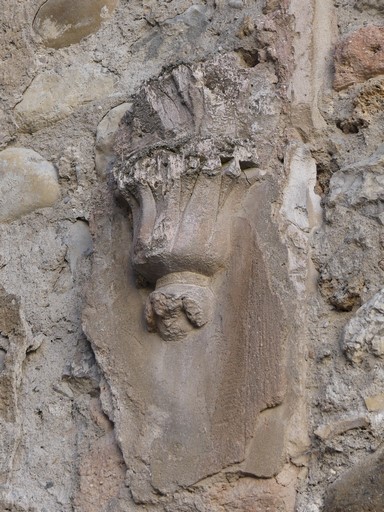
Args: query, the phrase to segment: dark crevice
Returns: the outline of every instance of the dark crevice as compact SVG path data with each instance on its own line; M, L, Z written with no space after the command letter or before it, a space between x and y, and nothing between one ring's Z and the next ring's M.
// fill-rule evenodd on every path
M241 48L237 51L237 52L241 57L246 66L252 68L256 66L260 62L258 50L248 50Z
M351 119L338 120L336 121L336 125L343 133L348 134L358 134L361 128L366 128L368 125L367 121L364 120L360 118L349 118Z

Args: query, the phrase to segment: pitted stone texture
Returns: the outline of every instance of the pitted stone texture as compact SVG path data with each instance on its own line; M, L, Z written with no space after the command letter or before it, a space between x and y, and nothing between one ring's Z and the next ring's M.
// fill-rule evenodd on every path
M42 38L45 45L49 47L60 48L79 42L83 38L97 31L100 27L102 21L110 17L117 4L117 0L84 0L80 1L72 0L49 0L42 4L38 11L33 23L34 29Z
M384 27L374 26L371 25L358 30L348 36L337 46L335 54L335 71L334 88L339 91L348 87L356 83L359 83L378 75L384 73Z
M384 447L382 447L373 455L366 458L342 476L330 487L324 508L324 512L382 512L384 504Z
M16 119L21 128L28 131L36 131L66 117L82 105L112 94L114 89L115 81L111 73L104 73L101 67L94 64L87 63L83 65L77 64L54 71L46 71L37 76L32 82L15 108Z
M184 337L195 328L201 328L209 321L212 313L212 305L214 301L214 296L208 286L200 286L195 284L179 283L178 281L161 286L157 285L156 290L150 294L147 300L145 314L147 323L147 327L150 332L158 332L164 340L178 340Z
M366 159L338 171L332 177L330 183L329 205L333 207L342 205L349 208L358 208L362 213L366 212L369 216L382 214L382 203L384 199L384 145L381 145L376 152Z
M52 206L59 197L59 187L57 179L57 175L54 167L51 163L45 160L37 153L31 149L21 148L8 148L0 153L0 222L8 222L18 218L37 209Z
M323 254L321 254L318 268L320 272L319 281L320 288L322 293L335 308L340 311L349 311L361 304L361 296L365 283L361 270L363 265L364 255L360 240L359 233L356 232L350 235L344 235L343 239L337 241L337 250L332 251L327 242L327 237L332 235L321 236L318 243L322 245Z
M319 282L322 293L338 311L350 311L369 299L378 288L377 275L366 271L370 268L378 268L382 259L382 252L379 243L383 210L384 190L384 174L383 170L384 150L382 145L373 154L346 166L333 174L329 184L329 192L325 200L327 221L322 234L319 232L313 236L317 240L315 260L320 273Z
M355 111L359 117L370 122L373 116L384 111L384 80L381 78L372 78L362 85L360 90L354 100Z
M347 357L351 361L355 363L361 363L368 354L372 354L378 357L384 358L384 289L378 293L369 301L361 307L347 325L344 331L342 341L343 347Z
M116 163L113 171L120 191L132 209L135 237L133 260L136 270L151 283L169 273L187 271L211 276L226 265L229 245L229 220L252 181L251 176L247 176L252 169L257 173L258 155L253 143L249 143L252 120L250 116L251 108L252 80L248 72L238 66L235 55L227 55L209 62L192 66L181 65L143 87L134 101L132 111L125 116L116 137Z

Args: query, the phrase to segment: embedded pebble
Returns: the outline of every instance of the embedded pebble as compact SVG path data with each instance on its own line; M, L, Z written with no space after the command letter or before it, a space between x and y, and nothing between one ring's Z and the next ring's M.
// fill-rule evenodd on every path
M58 198L59 194L59 187L56 172L54 166L49 162L45 160L37 153L31 149L21 148L8 148L0 153L0 223L8 222L16 219L37 209L52 206Z
M51 47L56 49L68 46L77 43L85 37L97 31L100 27L102 22L111 16L117 4L117 0L47 0L39 9L33 23L33 28L41 37L45 46Z

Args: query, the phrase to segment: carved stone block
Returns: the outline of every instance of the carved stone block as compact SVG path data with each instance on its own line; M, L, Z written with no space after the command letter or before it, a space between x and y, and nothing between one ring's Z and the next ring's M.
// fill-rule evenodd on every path
M116 134L113 176L120 196L127 200L123 204L110 197L105 209L114 215L103 217L103 208L95 218L96 238L93 281L88 294L89 305L84 315L84 326L118 407L110 412L128 470L128 482L135 502L151 502L155 493L167 494L195 483L209 475L230 469L270 478L280 470L285 455L284 429L290 414L289 406L278 407L286 398L286 343L289 324L280 294L289 288L284 268L287 257L273 219L272 204L276 202L279 190L276 179L262 167L265 163L264 147L274 132L277 121L270 122L270 131L256 137L253 131L258 120L267 116L252 99L260 94L261 74L243 67L236 53L190 67L181 65L145 85L135 97ZM261 437L269 425L273 425L262 448ZM270 69L264 69L265 77L269 77Z

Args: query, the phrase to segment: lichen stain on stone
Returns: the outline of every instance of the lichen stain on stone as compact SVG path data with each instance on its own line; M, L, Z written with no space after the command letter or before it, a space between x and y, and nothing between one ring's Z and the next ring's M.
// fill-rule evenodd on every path
M83 38L97 31L100 27L102 22L110 17L117 4L117 0L83 0L81 3L74 0L48 0L42 4L35 17L33 24L33 28L41 37L45 46L58 49L64 47L80 42Z

